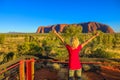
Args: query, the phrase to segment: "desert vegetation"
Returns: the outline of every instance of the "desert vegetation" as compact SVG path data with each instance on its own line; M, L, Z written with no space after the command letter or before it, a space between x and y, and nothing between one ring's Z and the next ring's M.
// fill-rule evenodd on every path
M0 34L0 65L2 65L6 63L11 61L14 62L19 58L25 56L34 56L39 58L40 59L50 59L59 61L64 62L68 61L68 56L67 51L60 41L59 40L53 33L52 31L48 33L19 33L7 34L9 33ZM108 33L104 33L100 31L98 31L100 35L95 39L83 48L80 55L81 57L81 61L84 62L101 62L103 63L102 66L107 67L119 70L120 66L119 67L120 51L120 33L114 33L112 34ZM67 43L70 43L69 39L70 41L71 36L78 36L79 39L81 43L85 41L93 35L95 34L95 32L91 33L82 33L82 27L77 27L74 25L70 25L62 32L64 33L60 33L63 37ZM95 71L100 69L101 65L83 65L83 69L84 71L88 71L92 70ZM56 64L51 64L47 63L47 68L51 69L56 72L55 69L60 69L58 70L57 70L59 74L61 74L60 70L65 69ZM40 64L42 65L36 65L35 68L36 69L46 68L44 64ZM83 79L88 80L88 77L87 77L84 75L83 74ZM64 74L68 71L66 70L64 71L66 71ZM63 73L62 71L62 75ZM65 76L61 76L63 77Z
M31 55L36 56L40 58L42 58L44 56L49 57L62 61L66 61L68 59L68 55L66 50L62 44L52 32L48 33L38 34L33 33L17 34L0 34L0 63L2 64L9 61L10 60L14 60L19 57L22 56L27 55ZM86 46L82 49L80 56L82 57L93 58L120 58L120 33L114 33L112 34L108 33L104 33L100 31L98 31L100 34L100 36L99 36ZM82 29L81 27L74 28L76 27L74 26L69 26L69 28L65 28L64 32L60 34L64 37L64 38L67 43L70 43L69 38L74 35L78 37L81 42L81 43L88 39L89 38L95 33L81 33Z

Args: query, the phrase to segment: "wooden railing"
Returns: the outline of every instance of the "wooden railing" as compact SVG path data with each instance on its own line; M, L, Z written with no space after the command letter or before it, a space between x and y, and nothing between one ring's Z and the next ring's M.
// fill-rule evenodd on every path
M0 66L0 80L34 80L34 65L35 59L38 59L32 56L26 56L28 57L23 57L16 60L17 61L12 61L10 65L10 62L7 63Z
M51 63L66 64L68 64L68 62L63 62L55 60L50 60L52 59L48 60L50 59L38 59L34 57L28 57L26 58L22 58L18 59L14 62L13 63L12 61L10 66L10 62L6 64L6 67L5 65L1 65L0 68L0 80L34 80L34 78L35 70L34 72L36 65L34 64L39 64L39 66L41 61L43 65L45 62L45 64L50 62ZM82 62L82 64L102 64L104 63L98 62Z

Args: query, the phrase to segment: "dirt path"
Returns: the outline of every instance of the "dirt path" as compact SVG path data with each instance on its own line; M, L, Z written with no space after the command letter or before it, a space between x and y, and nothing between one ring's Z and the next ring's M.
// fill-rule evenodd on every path
M53 72L47 69L39 69L41 70L37 70L35 73L35 80L57 80L57 76L55 75L58 73L54 72Z
M102 69L101 72L96 73L94 72L85 72L85 73L89 78L91 80L120 80L120 71L116 70L109 69L105 67L100 68Z

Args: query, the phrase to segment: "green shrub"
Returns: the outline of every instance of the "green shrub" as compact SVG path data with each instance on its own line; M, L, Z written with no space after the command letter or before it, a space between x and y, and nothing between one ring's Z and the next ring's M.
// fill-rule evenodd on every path
M29 52L30 46L29 48L29 43L27 42L21 45L18 45L17 49L20 54L25 54L28 50Z
M53 65L53 69L58 70L60 70L60 65L57 63L53 63L52 67Z
M91 68L89 65L83 64L82 66L84 71L89 71Z
M3 62L7 62L11 60L13 60L15 53L14 52L10 52L6 54L5 55L3 61Z
M107 51L100 49L98 49L92 52L94 53L89 55L91 56L89 57L100 58L112 58L116 55L114 54L109 52L105 52Z
M0 35L0 44L3 44L5 40L5 36L4 35Z
M82 80L89 80L89 79L86 75L82 75Z

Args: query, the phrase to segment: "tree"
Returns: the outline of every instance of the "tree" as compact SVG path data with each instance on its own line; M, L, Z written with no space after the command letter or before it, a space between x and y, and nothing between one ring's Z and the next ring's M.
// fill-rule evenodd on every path
M76 36L80 33L82 32L82 26L80 25L71 24L71 25L66 26L63 31L65 34L65 35Z

